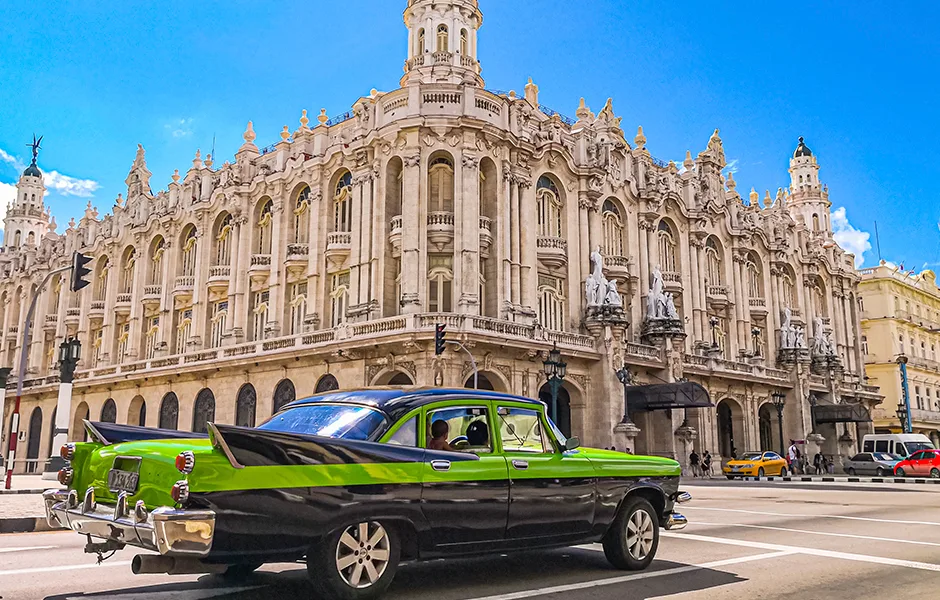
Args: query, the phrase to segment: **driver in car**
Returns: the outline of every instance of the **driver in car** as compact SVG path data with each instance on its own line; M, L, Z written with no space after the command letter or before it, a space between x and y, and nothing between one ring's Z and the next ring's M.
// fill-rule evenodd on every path
M428 448L433 450L454 451L454 452L458 451L449 444L447 440L449 432L449 426L446 421L440 420L433 422L431 428L431 438L428 444Z

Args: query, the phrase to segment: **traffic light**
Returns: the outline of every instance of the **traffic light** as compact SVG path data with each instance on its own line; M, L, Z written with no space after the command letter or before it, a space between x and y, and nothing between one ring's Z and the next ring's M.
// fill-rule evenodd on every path
M74 253L73 257L72 266L71 282L70 287L71 291L76 292L90 284L90 281L84 278L91 273L91 269L86 266L91 262L92 257L79 253Z
M442 324L436 324L435 333L435 355L442 355L445 349L445 345L446 325Z

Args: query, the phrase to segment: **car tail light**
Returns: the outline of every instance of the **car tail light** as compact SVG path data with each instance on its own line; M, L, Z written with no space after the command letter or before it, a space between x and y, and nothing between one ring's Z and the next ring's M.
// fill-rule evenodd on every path
M74 458L75 443L65 443L60 449L60 457L66 461L70 461Z
M182 452L176 457L175 462L176 468L182 473L187 475L193 472L195 461L195 457L193 452L189 451Z
M57 479L61 485L67 487L71 484L73 480L74 472L70 467L64 467L58 471Z
M188 501L189 495L189 485L187 481L181 480L174 484L171 490L171 496L176 503L184 504Z

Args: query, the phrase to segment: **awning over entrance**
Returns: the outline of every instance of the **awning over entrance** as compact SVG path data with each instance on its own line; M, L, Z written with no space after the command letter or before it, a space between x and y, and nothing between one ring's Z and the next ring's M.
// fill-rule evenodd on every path
M853 404L821 404L816 406L814 410L816 423L836 423L859 422L872 422L870 414L862 404L851 403Z
M630 410L663 410L685 408L711 407L715 405L710 401L708 392L698 383L684 382L638 386L627 387L627 399Z

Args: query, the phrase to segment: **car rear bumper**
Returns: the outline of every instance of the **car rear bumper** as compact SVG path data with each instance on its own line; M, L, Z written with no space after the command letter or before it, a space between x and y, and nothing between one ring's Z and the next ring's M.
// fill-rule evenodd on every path
M148 512L141 501L134 507L128 508L125 494L121 494L114 506L99 505L95 502L93 487L89 489L80 501L77 491L47 490L43 495L47 522L54 528L69 528L81 534L156 551L163 555L201 557L209 554L215 532L215 513L210 510L189 510L161 507Z
M677 512L673 511L667 514L663 527L664 529L673 531L683 529L687 526L688 522L687 518ZM675 503L682 504L691 501L692 495L686 492L676 492L674 499Z

